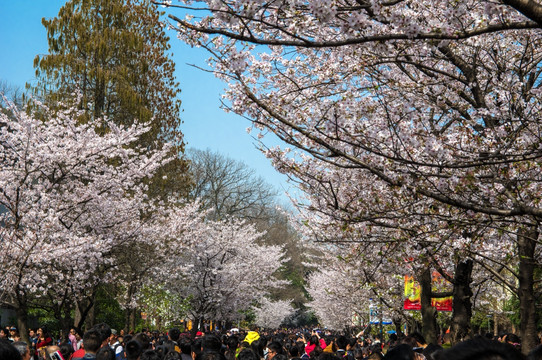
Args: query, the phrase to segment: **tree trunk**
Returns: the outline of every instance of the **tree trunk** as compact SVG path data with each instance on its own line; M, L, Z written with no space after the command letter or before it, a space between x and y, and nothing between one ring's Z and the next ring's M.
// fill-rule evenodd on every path
M62 330L65 335L66 339L63 340L67 340L67 336L72 326L71 310L72 310L71 306L65 306L62 310L62 316L60 321Z
M124 311L124 319L125 317L124 325L125 323L124 330L125 334L128 334L130 331L131 330L130 325L131 313L131 309L127 308Z
M397 316L394 316L392 319L392 321L395 327L396 334L399 336L403 333L401 326L402 324L401 317Z
M456 344L461 341L470 337L472 333L470 325L472 314L472 307L471 298L473 294L470 287L472 280L473 260L467 260L465 261L458 261L455 268L453 292L453 310L451 328L451 343Z
M135 332L136 331L137 315L137 309L133 308L134 309L130 309L130 330Z
M498 319L497 312L494 312L493 316L494 320L493 332L493 336L497 336L499 331L498 330Z
M518 274L519 280L519 293L518 293L520 313L520 334L522 341L522 352L526 354L538 345L537 337L536 318L536 303L534 293L534 275L535 263L534 258L536 243L539 235L535 225L518 230L517 237L518 246L519 264Z
M436 314L437 312L435 307L431 306L431 295L432 291L431 286L431 281L432 281L430 268L426 268L421 275L420 283L421 291L421 303L422 325L422 333L428 345L429 343L437 344L437 333Z
M16 309L17 321L17 325L22 342L23 341L27 343L27 344L31 344L30 343L28 336L28 316L27 309L25 305L19 305Z
M84 299L81 301L76 303L76 310L75 314L74 325L78 331L81 335L84 333L83 328L85 321L86 321L90 311L93 309L94 299L94 294L89 298ZM86 327L89 328L90 326Z

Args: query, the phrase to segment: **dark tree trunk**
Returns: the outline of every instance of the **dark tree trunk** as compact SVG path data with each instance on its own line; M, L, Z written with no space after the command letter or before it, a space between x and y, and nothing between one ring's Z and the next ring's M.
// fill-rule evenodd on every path
M471 298L473 294L470 285L472 281L473 260L457 261L454 277L453 296L453 311L451 323L451 340L452 344L456 344L461 341L468 338L473 334L470 325L472 314L472 307Z
M422 334L428 344L430 343L437 344L437 331L436 314L437 312L435 307L431 306L431 295L432 291L431 286L432 277L430 268L427 268L421 275L420 281L419 281L421 289L421 304L422 326Z
M90 296L92 297L82 300L84 301L77 302L76 306L76 310L74 322L74 325L79 332L83 335L83 327L87 319L89 314L93 308L94 302L94 295ZM87 326L91 327L92 325Z
M137 309L133 308L135 309L130 309L130 331L136 331L137 315Z
M534 293L534 274L535 264L534 257L537 239L539 234L536 229L536 224L530 227L519 229L517 235L519 262L519 293L518 293L520 313L520 334L522 341L522 352L526 354L538 345L536 322L536 303Z
M396 316L392 318L393 325L394 323L396 333L398 336L403 333L402 330L401 326L402 324L401 318L398 316Z
M191 332L192 338L195 338L196 334L199 330L203 322L203 318L199 317L198 317L193 320L193 324Z
M29 344L28 331L28 314L27 309L25 305L19 305L16 309L17 320L17 324L21 340Z
M131 330L130 325L130 321L131 309L127 308L124 311L124 319L125 317L124 325L125 323L124 330L125 334L128 334L130 331Z

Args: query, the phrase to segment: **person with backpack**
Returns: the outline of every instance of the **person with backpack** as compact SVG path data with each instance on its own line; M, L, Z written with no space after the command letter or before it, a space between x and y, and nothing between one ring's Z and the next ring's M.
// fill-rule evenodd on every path
M110 346L113 351L114 351L115 355L115 360L124 360L126 359L124 351L122 344L119 340L117 335L117 331L115 329L111 329L111 334L109 340Z

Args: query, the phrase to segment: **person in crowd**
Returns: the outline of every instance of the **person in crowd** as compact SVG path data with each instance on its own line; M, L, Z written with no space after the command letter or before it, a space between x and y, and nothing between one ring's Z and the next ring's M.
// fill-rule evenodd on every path
M138 360L140 356L143 352L143 347L139 341L134 339L131 340L126 342L125 351L126 359L129 360Z
M347 356L347 349L348 341L346 337L344 336L338 336L336 339L335 344L337 348L336 354L338 358L343 358Z
M141 344L143 351L148 350L152 350L152 346L151 339L148 335L147 332L143 332L143 331L134 336L133 339L139 341L140 345Z
M417 360L415 356L415 354L410 345L405 343L403 343L391 349L389 349L383 358L385 360Z
M69 360L74 352L72 344L71 344L67 342L64 342L59 345L60 350L59 350L64 360Z
M102 340L104 334L100 332L97 328L92 328L86 332L83 336L83 342L84 356L82 357L76 356L75 352L72 357L72 360L96 360L96 355L98 351L102 346L103 341Z
M276 357L275 356L279 354L283 355L284 351L282 345L277 341L271 341L267 346L267 353L266 360L271 360Z
M115 352L111 347L105 346L103 346L97 351L96 356L96 360L115 360Z
M109 338L109 344L110 348L114 351L116 360L122 360L123 354L124 354L124 350L122 345L118 338L116 329L111 329L111 334Z
M313 331L310 337L307 341L306 348L305 346L305 351L310 358L312 352L313 352L316 348L318 353L319 353L323 352L321 351L326 348L326 344L324 340L320 336L318 331L314 330Z
M47 346L51 346L53 344L53 340L50 334L49 333L48 328L44 326L43 326L39 328L38 327L37 333L38 341L37 339L36 347L36 351L35 355L36 355L41 352L43 353Z
M261 360L261 359L253 350L249 348L245 348L240 351L237 357L238 360Z
M178 342L179 342L180 335L180 331L178 328L174 327L175 328L171 328L168 332L168 338L174 343L175 351L179 353L181 352Z
M521 342L520 338L515 334L511 333L506 335L504 342L505 341L508 345L509 344L513 346L517 349L520 350L521 348Z
M267 340L265 337L260 336L259 338L255 340L250 343L250 347L261 359L265 357L264 353L266 348Z
M157 352L153 350L145 350L141 355L139 360L162 360Z
M226 346L225 352L224 354L227 360L235 360L235 358L237 354L237 350L239 346L239 340L238 336L234 335L231 335L226 338L224 342Z
M169 352L164 356L163 360L181 360L181 355L175 351L171 352Z
M181 351L181 359L184 360L192 360L192 350L191 348L192 344L190 340L186 337L184 337L180 339L179 343L179 347Z
M20 341L20 336L18 330L15 326L12 326L10 329L8 340L12 342Z
M92 329L96 330L99 334L101 343L100 347L108 346L109 344L110 338L112 334L111 328L108 324L104 323L102 323L95 325Z
M17 349L21 356L21 359L24 360L28 360L30 359L32 354L31 355L30 349L27 343L23 341L18 341L11 344Z
M212 352L220 353L222 349L222 344L220 338L215 335L211 334L207 334L202 338L201 345L201 349L203 353Z
M297 347L294 343L288 350L288 356L290 360L301 360L299 353L299 347Z
M481 360L524 360L525 358L518 349L509 344L478 337L473 339L462 342L441 353L438 358L440 360L468 360L472 359Z
M5 360L22 360L22 357L20 353L7 339L0 339L0 359Z
M78 350L78 344L76 334L77 333L75 329L76 328L71 328L68 335L68 339L70 343L72 346L74 352Z

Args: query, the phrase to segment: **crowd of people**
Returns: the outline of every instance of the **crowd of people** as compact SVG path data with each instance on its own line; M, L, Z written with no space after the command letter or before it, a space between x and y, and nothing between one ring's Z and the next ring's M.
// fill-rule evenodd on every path
M268 332L230 330L225 333L214 332L206 334L199 332L193 337L187 333L181 333L178 328L172 328L166 333L144 331L136 334L125 334L112 329L106 324L102 323L86 331L81 338L73 328L63 341L55 342L44 327L29 332L29 344L21 340L16 328L0 329L0 360L383 360L472 360L476 359L499 360L542 360L542 345L534 349L526 358L520 351L520 340L515 334L503 334L497 338L479 337L462 342L452 347L446 335L440 338L439 344L428 344L419 332L398 336L392 333L386 341L382 341L378 336L366 336L361 332L354 336L350 336L316 329L310 331L299 329Z

